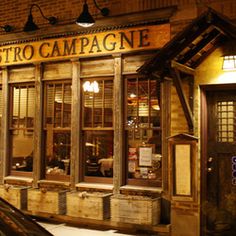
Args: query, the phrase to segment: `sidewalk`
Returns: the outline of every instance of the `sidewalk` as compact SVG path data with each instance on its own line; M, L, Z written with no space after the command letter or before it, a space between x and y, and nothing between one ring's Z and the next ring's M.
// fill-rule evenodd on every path
M45 228L55 236L113 236L135 236L133 235L140 236L154 236L154 234L144 234L146 233L134 234L122 233L117 230L113 230L111 229L107 230L97 229L90 229L79 227L69 226L65 224L57 223L59 224L53 223L43 222L39 221L41 222L37 222Z

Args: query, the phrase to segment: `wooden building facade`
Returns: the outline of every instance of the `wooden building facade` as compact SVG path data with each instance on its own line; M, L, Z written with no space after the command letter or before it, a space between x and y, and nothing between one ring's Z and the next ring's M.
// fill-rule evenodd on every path
M0 37L0 112L1 118L0 155L0 196L30 214L81 224L89 224L140 230L167 236L232 235L236 230L233 223L236 217L235 203L236 199L235 154L234 146L236 134L235 129L235 75L233 71L224 71L222 65L224 59L234 60L234 46L236 34L236 28L229 19L212 9L206 10L177 33L173 31L174 19L180 10L175 4L171 6L100 19L95 26L86 29L70 24L40 30L36 32L20 32Z

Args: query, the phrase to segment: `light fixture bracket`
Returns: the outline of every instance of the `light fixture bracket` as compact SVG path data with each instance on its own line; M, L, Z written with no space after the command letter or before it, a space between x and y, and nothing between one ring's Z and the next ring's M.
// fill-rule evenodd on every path
M13 31L13 27L9 25L3 25L5 26L0 26L0 28L2 28L5 32L9 32Z
M56 17L53 16L47 17L44 15L39 5L37 4L32 4L30 8L29 15L28 14L28 19L24 27L24 30L25 32L32 31L39 29L39 27L35 24L33 20L32 11L33 7L37 7L40 12L41 16L48 21L51 25L55 25L58 21Z
M96 7L100 12L103 17L104 15L104 17L109 15L110 12L108 8L100 8L97 3L96 0L93 0L94 3Z

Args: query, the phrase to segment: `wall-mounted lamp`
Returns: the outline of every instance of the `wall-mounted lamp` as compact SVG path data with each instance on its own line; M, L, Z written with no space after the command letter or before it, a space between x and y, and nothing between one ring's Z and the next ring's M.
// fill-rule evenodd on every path
M80 26L85 27L92 27L90 26L94 25L95 21L92 16L89 12L87 2L86 0L84 1L83 10L79 17L77 18L76 23L77 24ZM93 0L94 3L96 7L100 12L102 16L108 16L109 14L109 9L107 8L100 8L97 3L96 0Z
M223 56L223 62L222 69L227 71L236 70L236 55L226 55L228 56Z
M40 7L36 4L32 4L30 8L30 13L29 11L28 19L25 25L23 30L26 32L33 31L39 29L39 27L35 24L33 20L32 11L33 7L37 7L39 9L41 16L45 19L52 25L56 24L57 22L57 18L53 16L49 17L46 17L43 13Z
M13 27L9 25L3 25L5 26L0 26L0 28L1 28L6 32L11 32L13 29Z

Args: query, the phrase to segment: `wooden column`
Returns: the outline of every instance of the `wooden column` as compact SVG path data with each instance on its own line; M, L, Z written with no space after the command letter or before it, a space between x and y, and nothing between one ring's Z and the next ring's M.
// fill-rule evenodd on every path
M9 120L9 105L8 107L9 101L9 97L8 82L9 76L7 67L4 68L2 68L2 102L3 108L2 112L1 129L1 146L0 152L1 156L0 163L0 184L4 184L4 177L9 174L8 173L8 164L7 160L9 147L9 136L8 132Z
M170 136L171 118L170 110L171 104L171 97L170 99L171 91L171 81L167 79L164 79L164 81L161 85L161 98L162 96L161 105L161 112L162 112L161 116L162 136L162 171L163 181L162 179L163 185L164 195L166 195L168 199L170 194L168 171L167 173L167 171L169 167L168 158L168 143L166 138Z
M38 185L38 180L39 180L43 177L42 174L43 173L42 168L44 168L44 164L43 166L42 161L46 158L41 155L45 152L42 151L43 146L42 143L42 138L43 118L43 97L42 70L42 65L40 64L36 64L35 67L35 116L34 123L35 121L34 128L34 146L33 173L33 187L37 187Z
M122 72L122 59L120 54L115 54L114 56L113 54L114 60L114 106L113 104L114 110L114 164L113 168L114 172L113 179L114 188L113 193L115 194L119 194L120 192L120 188L122 184L123 180L122 168L124 164L123 163L123 142L124 144L123 135L123 125L122 127L123 121L122 111L123 101L123 93Z
M71 124L71 161L70 159L71 165L71 175L70 173L71 179L71 185L73 189L74 185L81 180L82 180L82 173L80 173L80 170L82 170L82 163L79 159L80 153L80 147L81 137L80 139L81 122L80 117L81 105L80 100L81 102L81 97L80 76L80 62L78 59L72 61L72 102L71 111L72 109L71 119L72 123Z

